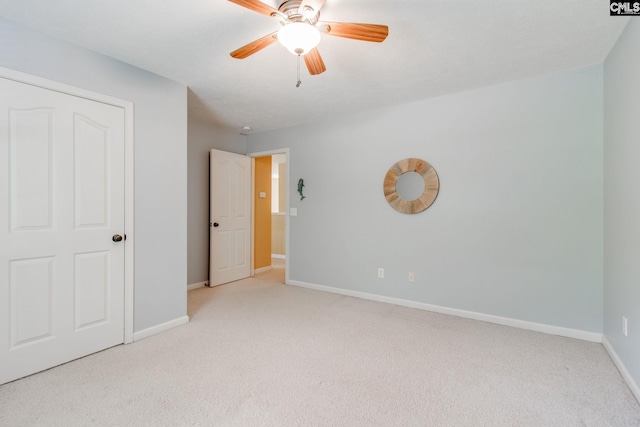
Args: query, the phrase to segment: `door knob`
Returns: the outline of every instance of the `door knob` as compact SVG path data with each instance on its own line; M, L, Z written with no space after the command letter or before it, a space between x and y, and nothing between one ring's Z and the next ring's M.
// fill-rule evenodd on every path
M219 225L219 223L215 222L213 223L213 227L218 227Z
M114 234L112 238L113 242L119 242L123 240L123 236L118 234Z

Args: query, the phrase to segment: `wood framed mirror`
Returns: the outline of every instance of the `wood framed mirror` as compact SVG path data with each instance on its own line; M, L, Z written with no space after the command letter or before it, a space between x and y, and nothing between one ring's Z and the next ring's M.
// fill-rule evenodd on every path
M407 214L413 214L418 213L428 208L435 200L439 191L439 178L435 170L429 163L424 160L416 158L406 158L396 163L390 168L385 176L383 184L383 189L385 197L390 206L399 212Z

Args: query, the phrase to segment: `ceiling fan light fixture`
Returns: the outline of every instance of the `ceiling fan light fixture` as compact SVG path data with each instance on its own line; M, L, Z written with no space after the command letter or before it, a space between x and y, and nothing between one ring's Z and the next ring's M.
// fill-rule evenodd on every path
M284 25L278 32L277 37L280 43L288 49L293 55L305 55L319 44L321 37L320 33L317 28L309 24L302 22L294 22Z

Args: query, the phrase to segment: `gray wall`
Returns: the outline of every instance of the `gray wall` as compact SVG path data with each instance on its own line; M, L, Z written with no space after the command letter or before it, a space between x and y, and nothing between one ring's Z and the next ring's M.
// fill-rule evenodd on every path
M213 148L241 154L246 154L246 137L238 132L229 131L211 123L202 122L190 117L188 124L188 260L188 284L195 284L208 280L209 246L209 150Z
M594 66L388 108L249 136L247 150L251 152L290 147L290 188L295 189L299 177L305 180L305 200L291 196L291 206L298 208L298 216L290 218L290 280L416 301L424 303L593 332L602 332L603 228L603 88L602 66ZM433 206L418 215L400 214L387 205L381 188L386 169L405 157L420 157L434 165L440 177L441 191ZM376 278L377 267L385 267L385 279ZM415 271L415 284L408 283L407 274Z
M186 315L187 240L187 90L185 86L88 50L70 44L0 18L0 66L135 102L135 330L139 331Z
M605 63L605 113L604 117L605 141L605 215L604 320L604 335L614 349L637 385L640 385L640 238L640 231L640 144L638 140L638 119L640 115L640 87L637 80L640 75L640 58L638 44L640 37L640 22L632 18ZM622 336L622 316L627 316L629 337Z

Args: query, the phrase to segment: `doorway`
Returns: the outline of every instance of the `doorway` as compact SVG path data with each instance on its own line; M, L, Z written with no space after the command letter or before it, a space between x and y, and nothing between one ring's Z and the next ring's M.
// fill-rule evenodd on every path
M288 218L289 196L289 157L288 148L266 152L251 153L247 154L254 159L254 215L252 239L253 247L253 276L263 279L283 283L288 282L289 272L289 262L287 254L289 250L289 223Z

